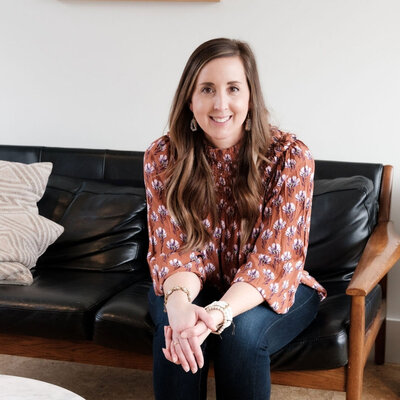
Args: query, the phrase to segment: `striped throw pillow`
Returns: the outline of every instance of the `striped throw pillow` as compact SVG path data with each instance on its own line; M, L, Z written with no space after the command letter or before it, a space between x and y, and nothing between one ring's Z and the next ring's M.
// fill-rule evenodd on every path
M0 284L11 284L30 285L34 281L30 269L34 267L39 256L43 254L49 245L53 243L63 232L62 226L40 215L36 204L43 195L52 167L52 162L25 164L0 160Z

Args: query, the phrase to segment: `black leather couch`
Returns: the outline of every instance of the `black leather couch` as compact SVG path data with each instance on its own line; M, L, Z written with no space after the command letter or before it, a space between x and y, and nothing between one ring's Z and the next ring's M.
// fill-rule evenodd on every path
M124 366L128 365L121 361L123 352L129 352L132 356L147 355L151 359L152 325L147 313L147 293L151 285L146 260L147 244L146 209L143 184L142 152L13 146L0 145L0 159L28 163L47 161L53 162L53 171L44 196L39 204L40 213L64 226L66 231L39 260L34 272L34 283L29 287L0 285L0 344L0 351L8 346L7 353ZM316 320L295 340L273 356L272 370L330 369L346 365L348 360L348 336L350 312L350 299L345 292L366 243L377 221L378 205L383 166L376 164L316 161L315 187L309 249L305 268L328 289L328 298L322 303ZM379 285L366 297L366 326L371 322L381 302L381 289ZM92 352L100 355L81 356L93 343ZM114 354L114 362L105 361L110 354ZM10 342L18 338L19 347ZM149 368L147 363L135 366Z

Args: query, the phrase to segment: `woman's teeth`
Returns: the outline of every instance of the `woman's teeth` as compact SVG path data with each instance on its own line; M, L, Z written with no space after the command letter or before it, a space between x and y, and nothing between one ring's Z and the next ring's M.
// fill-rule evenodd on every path
M219 118L215 117L211 117L214 121L219 123L223 123L229 120L230 116L226 116L228 117Z

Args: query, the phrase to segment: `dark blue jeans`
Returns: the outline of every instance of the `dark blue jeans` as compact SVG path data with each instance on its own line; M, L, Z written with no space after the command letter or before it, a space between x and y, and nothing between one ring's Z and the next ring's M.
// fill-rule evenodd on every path
M172 363L166 360L161 350L165 346L164 331L164 326L169 324L167 314L163 312L163 297L157 297L151 289L149 293L150 312L155 326L155 332L153 340L153 379L155 400L206 400L207 390L206 386L210 356L214 361L217 400L268 400L270 396L270 355L282 348L293 339L310 324L316 315L319 303L319 298L316 291L304 285L300 285L296 293L296 301L287 314L278 315L265 303L258 306L234 318L235 328L231 327L225 329L221 336L211 334L202 345L205 363L204 367L195 374L184 372L181 366ZM203 306L222 297L211 288L205 287L193 303Z

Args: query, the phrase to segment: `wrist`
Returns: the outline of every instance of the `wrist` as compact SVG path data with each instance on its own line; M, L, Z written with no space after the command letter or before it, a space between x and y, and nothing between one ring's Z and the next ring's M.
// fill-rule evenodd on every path
M220 334L221 334L225 328L229 327L232 323L233 317L232 310L230 306L227 302L221 300L219 301L215 301L205 307L205 310L208 312L214 311L218 311L223 317L222 323L219 324L216 331L211 333Z
M166 304L165 307L167 309L171 307L175 307L180 305L184 305L188 303L189 303L188 300L187 296L184 292L178 291L176 291L170 295Z
M190 293L188 289L182 286L175 286L166 292L164 296L164 309L165 313L167 311L167 307L168 305L174 307L178 306L176 305L181 305L185 303L191 303L191 298Z
M222 312L218 310L210 310L208 312L213 319L216 327L220 326L223 322L224 318L224 316Z

